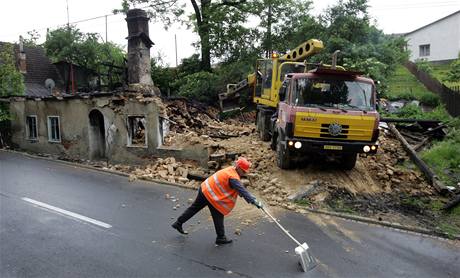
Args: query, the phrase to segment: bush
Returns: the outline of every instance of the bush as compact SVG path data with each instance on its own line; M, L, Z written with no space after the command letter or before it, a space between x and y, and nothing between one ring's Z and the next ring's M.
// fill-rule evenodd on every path
M416 61L416 65L419 70L423 71L428 74L432 75L433 73L433 69L430 63L425 59L420 59Z
M421 108L419 106L412 104L410 104L405 106L397 113L397 117L401 118L422 119L437 120L445 122L449 121L452 119L451 117L445 109L444 106L440 105L438 106L430 112L423 112Z
M195 73L191 74L184 77L175 82L174 86L178 86L179 88L178 95L185 97L210 104L217 103L217 96L219 92L218 79L218 75L208 72L202 71Z
M458 59L457 59L450 65L450 69L447 75L446 81L453 82L459 82L460 80L460 58Z

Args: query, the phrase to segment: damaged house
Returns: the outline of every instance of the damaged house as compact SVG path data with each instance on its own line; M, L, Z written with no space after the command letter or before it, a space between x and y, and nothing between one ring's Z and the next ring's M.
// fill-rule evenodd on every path
M52 64L42 49L17 46L18 67L24 75L26 88L25 95L10 97L10 105L12 142L15 147L32 152L52 154L65 158L92 160L105 160L114 163L147 163L151 157L175 156L179 158L196 160L202 163L206 163L207 153L204 147L196 146L192 149L178 149L163 147L162 143L167 131L167 120L158 90L153 84L151 77L150 48L153 44L149 37L148 22L149 20L145 11L138 9L128 11L126 20L128 24L128 52L127 75L128 85L114 90L102 91L91 90L90 82L92 78L82 69L74 68L77 83L82 84L88 82L87 90L76 90L73 82L69 92L68 66L60 64Z

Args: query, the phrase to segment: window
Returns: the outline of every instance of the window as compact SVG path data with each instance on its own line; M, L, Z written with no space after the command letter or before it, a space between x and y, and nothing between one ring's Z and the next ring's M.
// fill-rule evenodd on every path
M146 121L144 116L128 116L128 146L137 147L146 147L147 145L147 137L146 130L145 125L146 127Z
M424 45L419 45L419 56L421 57L426 56L430 56L430 44L426 44Z
M57 116L48 116L48 140L51 142L61 142L60 125L59 117Z
M26 133L27 139L32 140L37 140L37 133L38 135L37 128L37 116L33 115L31 115L26 117Z

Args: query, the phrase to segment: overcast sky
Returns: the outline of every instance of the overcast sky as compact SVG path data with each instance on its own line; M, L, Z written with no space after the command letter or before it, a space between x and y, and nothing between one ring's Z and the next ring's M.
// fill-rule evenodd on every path
M67 22L66 0L0 0L0 41L7 41L11 42L18 41L19 35L26 35L28 31L35 29L41 34L41 43L45 38L46 28L52 29ZM460 10L460 0L369 0L370 7L369 11L371 16L376 22L378 27L386 33L403 33L408 32L455 12ZM160 23L150 23L150 37L155 44L152 48L152 55L160 53L164 61L171 66L175 66L174 35L177 35L178 51L178 60L187 57L196 52L191 43L197 40L197 36L184 27L177 25L172 26L166 32ZM69 5L69 14L70 22L75 22L108 14L115 8L120 6L121 0L67 0ZM107 33L109 40L121 45L126 46L127 27L123 15L110 15L107 20L108 24ZM105 17L78 23L77 27L83 31L100 33L105 40ZM334 4L338 0L314 0L314 14L318 14L330 5Z

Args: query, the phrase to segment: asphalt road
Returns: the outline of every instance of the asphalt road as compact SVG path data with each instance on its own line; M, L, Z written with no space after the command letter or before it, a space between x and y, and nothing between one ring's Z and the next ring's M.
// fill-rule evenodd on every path
M0 277L460 277L460 243L392 230L387 228L316 215L303 215L285 211L276 211L277 218L302 242L307 241L319 263L317 267L308 273L300 272L294 252L295 245L265 218L245 227L240 236L233 234L234 229L242 225L239 217L229 217L226 221L227 235L236 239L231 245L216 247L214 243L215 235L208 211L204 210L187 224L192 233L187 236L182 236L170 228L170 223L184 210L187 198L194 198L196 192L175 187L138 181L129 182L127 178L6 152L0 151ZM179 198L182 207L174 211L172 201L165 198L165 194ZM244 200L239 200L237 206L244 206Z

